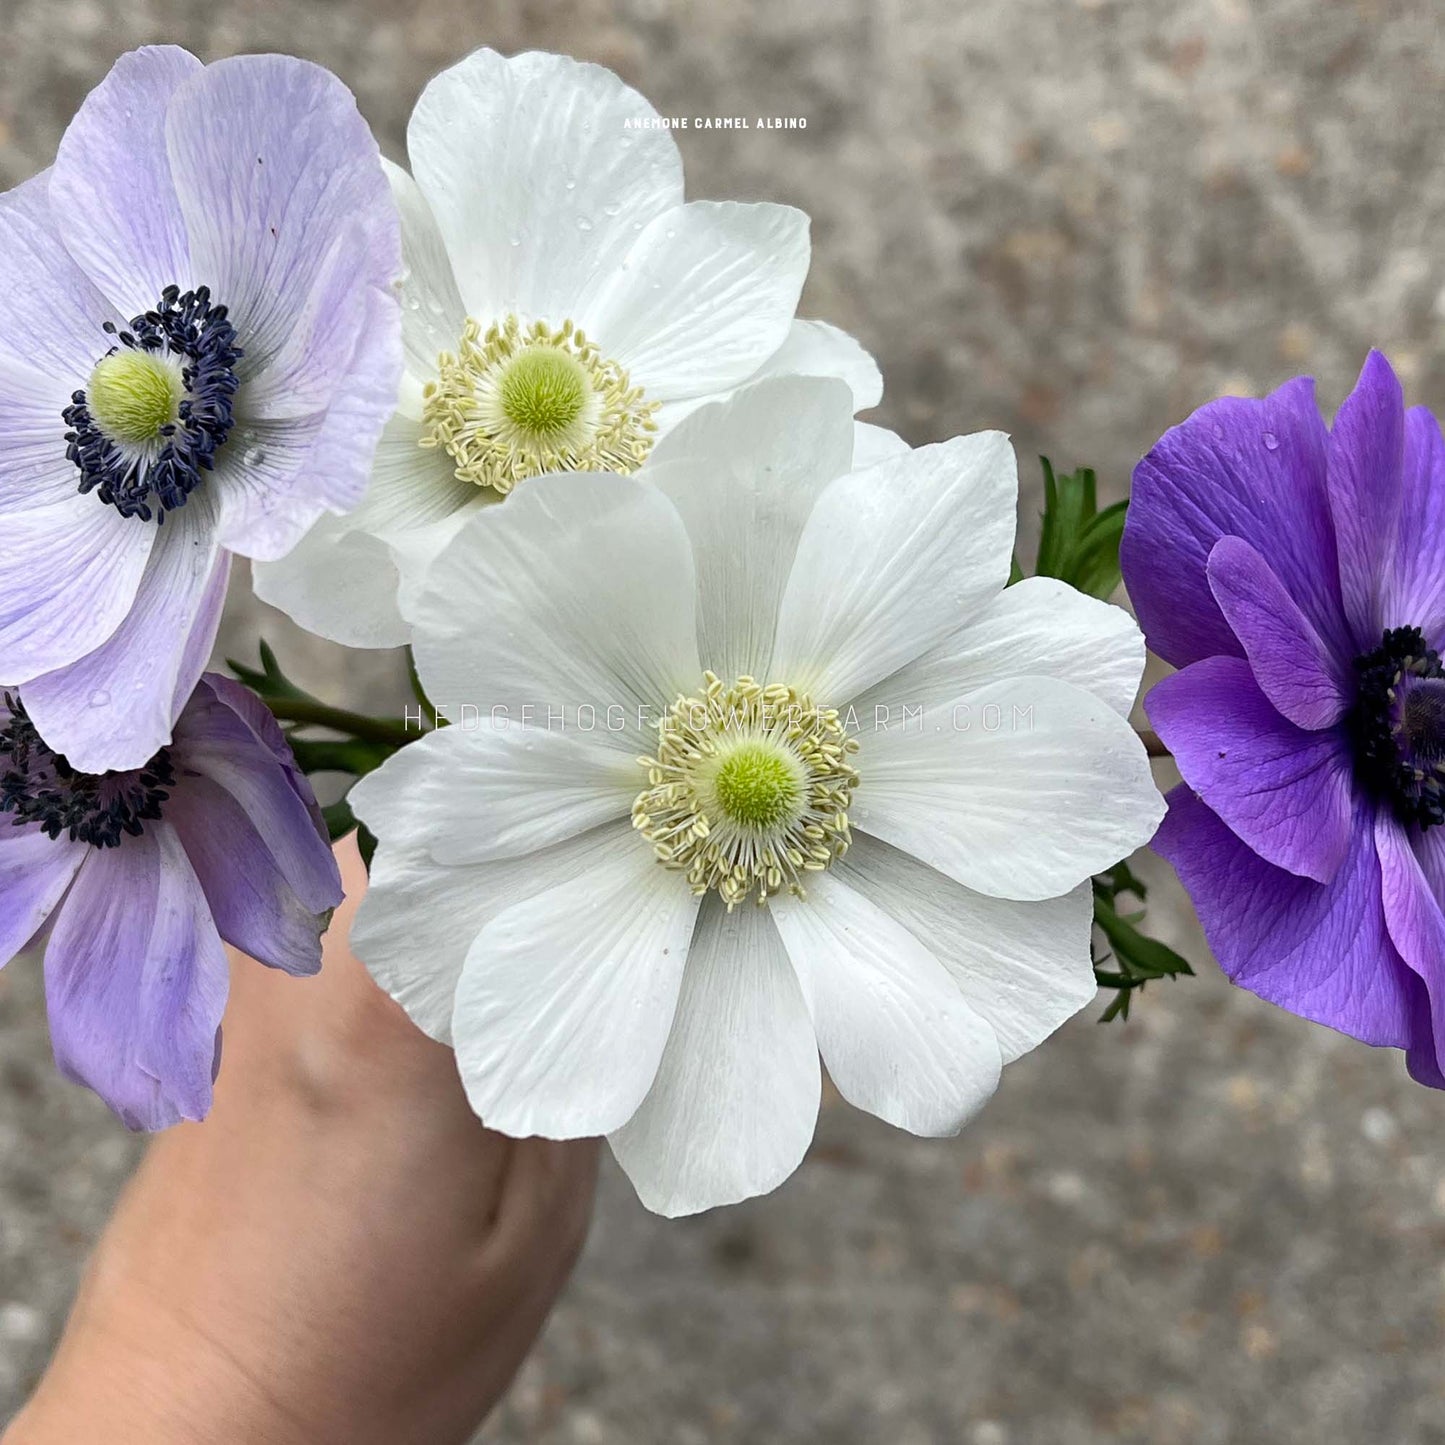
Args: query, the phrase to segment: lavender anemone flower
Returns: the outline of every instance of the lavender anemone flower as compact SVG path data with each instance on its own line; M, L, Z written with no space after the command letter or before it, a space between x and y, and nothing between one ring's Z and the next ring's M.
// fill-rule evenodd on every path
M1316 407L1311 379L1295 379L1264 400L1220 399L1165 435L1137 467L1122 553L1125 577L1151 648L1180 669L1152 689L1145 707L1186 781L1173 792L1155 847L1172 863L1192 897L1211 946L1228 976L1261 997L1369 1043L1405 1049L1412 1077L1445 1088L1445 666L1445 446L1436 419L1424 408L1405 409L1399 382L1384 357L1374 351L1328 431Z
M164 744L210 653L232 554L278 558L324 510L347 510L363 493L375 444L393 407L400 374L399 228L377 147L345 86L318 66L281 56L243 56L207 66L182 49L157 46L126 54L85 101L63 137L53 167L0 197L0 685L22 687L28 716L50 744L86 772L140 768Z
M223 940L261 962L299 976L320 968L320 935L343 892L316 801L275 721L258 698L233 681L211 674L202 677L174 726L174 740L137 769L94 775L77 771L40 738L22 703L7 693L0 711L0 814L0 898L0 965L39 935L48 935L44 962L50 1031L57 1065L65 1075L94 1089L131 1128L152 1130L207 1115L220 1054L220 1024L230 982Z

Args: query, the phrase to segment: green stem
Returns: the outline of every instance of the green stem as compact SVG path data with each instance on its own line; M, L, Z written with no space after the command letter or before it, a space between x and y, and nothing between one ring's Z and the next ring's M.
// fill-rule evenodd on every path
M374 718L343 709L333 707L308 697L271 697L264 700L278 721L326 727L363 741L400 748L420 736L420 730L407 727L404 722Z

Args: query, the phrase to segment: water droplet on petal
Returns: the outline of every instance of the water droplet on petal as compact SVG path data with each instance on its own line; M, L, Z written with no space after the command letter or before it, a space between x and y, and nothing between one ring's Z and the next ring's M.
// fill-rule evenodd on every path
M1267 431L1262 434L1262 441L1264 446L1267 450L1272 452L1278 449L1279 443L1277 436L1273 432Z
M92 692L88 700L90 707L99 708L108 706L111 700L111 693L107 690L99 689Z
M245 465L253 467L258 466L265 460L266 456L265 448L258 446L249 446L243 454L243 461Z
M586 232L590 232L593 228L593 223L588 217L582 216L577 217L577 224L579 231Z

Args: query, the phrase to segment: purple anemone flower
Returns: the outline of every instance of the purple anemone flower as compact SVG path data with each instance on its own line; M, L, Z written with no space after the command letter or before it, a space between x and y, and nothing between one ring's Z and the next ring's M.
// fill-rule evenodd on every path
M324 510L345 511L359 499L400 379L399 230L377 147L347 88L322 68L283 56L243 56L207 66L182 49L158 46L124 55L78 110L50 169L0 196L0 685L23 688L26 711L43 736L76 766L92 772L139 768L162 746L204 666L216 630L231 555L280 557Z
M1151 690L1146 711L1184 776L1153 846L1171 862L1191 895L1213 951L1230 978L1269 1001L1374 1045L1404 1048L1413 1077L1445 1088L1445 663L1445 446L1436 419L1424 408L1405 409L1400 384L1385 358L1373 351L1329 430L1318 413L1311 379L1295 379L1264 400L1223 399L1205 406L1165 435L1137 467L1121 555L1126 580L1152 650L1180 669Z
M42 935L49 1026L57 1065L69 1077L94 1089L131 1128L152 1130L207 1115L220 1054L220 1026L230 980L223 940L261 962L299 976L320 967L320 936L343 893L316 801L272 715L255 696L231 680L208 673L199 682L174 727L174 740L137 769L97 775L79 772L42 740L20 701L7 693L0 709L0 815L0 882L0 965Z

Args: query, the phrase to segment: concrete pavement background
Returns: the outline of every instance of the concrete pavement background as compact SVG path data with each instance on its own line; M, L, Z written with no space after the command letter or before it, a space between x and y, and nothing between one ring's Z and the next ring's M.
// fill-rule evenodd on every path
M682 132L690 195L787 200L813 215L815 257L804 310L849 328L880 357L889 390L879 417L917 443L988 425L1012 431L1021 456L1095 465L1115 495L1159 431L1221 391L1257 392L1308 369L1332 408L1372 343L1390 350L1415 400L1445 406L1445 48L1431 0L795 0L787 4L593 0L464 4L462 0L0 0L0 184L13 184L49 162L66 119L120 49L174 39L205 55L283 48L330 64L352 86L394 157L413 97L429 75L475 45L558 48L616 67L668 114L806 115L806 131ZM614 1445L826 1441L846 1445L1320 1445L1445 1443L1445 1100L1409 1084L1399 1061L1293 1020L1223 983L1165 870L1155 865L1155 925L1195 960L1201 977L1149 991L1128 1026L1095 1027L1096 1007L1009 1071L998 1099L958 1141L921 1143L830 1102L811 1157L779 1195L699 1220L667 1224L643 1213L615 1168L606 1171L594 1235L572 1287L484 1441ZM17 1404L42 1364L86 1253L138 1149L95 1101L53 1075L35 962L24 959L0 974L0 1419ZM226 635L241 648L261 621L289 664L339 701L377 702L397 689L396 661L311 644L237 591Z

